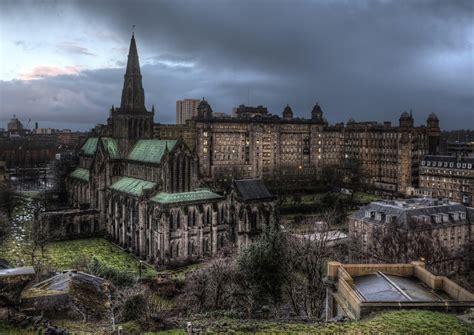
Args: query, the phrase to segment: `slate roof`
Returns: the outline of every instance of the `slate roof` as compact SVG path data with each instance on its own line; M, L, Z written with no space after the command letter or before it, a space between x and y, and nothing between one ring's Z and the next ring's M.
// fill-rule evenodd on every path
M91 138L88 138L81 148L82 152L87 155L94 155L96 151L98 142L98 138L94 137L89 137Z
M90 172L88 169L80 168L76 168L69 176L80 180L85 182L89 182L90 176Z
M274 199L274 197L268 190L261 179L245 179L243 180L234 180L234 184L236 187L237 191L241 198L245 201L251 200L255 200Z
M135 196L139 196L143 195L143 191L146 190L153 189L156 185L156 183L149 181L128 177L122 177L112 184L109 188L115 191L126 193Z
M161 192L152 197L150 200L157 203L166 204L175 203L192 202L196 202L206 200L212 200L223 199L223 196L212 192L206 189L196 190L196 191L176 193L171 193Z
M394 217L397 223L407 228L413 228L416 224L415 217L426 216L430 218L430 223L435 224L434 220L432 220L431 215L438 214L447 214L451 212L463 212L467 213L467 220L470 220L468 208L459 203L453 202L449 202L437 203L437 199L425 198L413 198L415 199L401 200L383 200L373 202L366 206L361 207L361 208L350 216L353 218L379 224L385 224L386 220L377 221L376 219L368 218L365 217L366 210L385 214L385 216L390 215ZM438 224L448 224L452 223L450 217L450 222L443 222Z
M163 140L151 139L149 140L139 140L133 148L127 158L129 160L152 163L160 163L162 159L165 152L166 146L170 152L175 146L178 140Z
M120 159L120 155L117 141L115 139L107 137L103 137L105 138L101 138L103 144L105 149L108 153L110 158L113 159Z

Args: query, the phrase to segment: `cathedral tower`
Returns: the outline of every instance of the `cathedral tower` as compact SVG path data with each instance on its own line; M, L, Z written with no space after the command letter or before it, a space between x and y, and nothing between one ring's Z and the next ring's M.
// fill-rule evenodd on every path
M153 127L154 109L149 113L145 106L145 98L140 69L139 60L134 34L132 34L129 51L126 71L124 77L124 81L120 107L111 109L110 117L108 122L112 129L111 133L114 138L121 140L121 146L122 155L127 154L130 148L138 139L153 137Z

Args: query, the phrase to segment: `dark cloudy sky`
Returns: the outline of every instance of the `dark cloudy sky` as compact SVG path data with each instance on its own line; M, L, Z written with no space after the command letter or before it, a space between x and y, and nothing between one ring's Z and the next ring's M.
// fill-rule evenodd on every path
M99 122L105 123L110 105L120 103L121 89L132 24L136 25L135 33L140 57L147 106L154 104L157 110L156 122L175 123L175 100L206 97L215 111L230 113L233 107L247 102L250 94L250 105L266 105L271 112L280 114L288 102L297 116L308 117L315 102L319 102L329 122L345 122L351 117L357 120L396 121L402 111L412 109L417 124L424 123L429 113L437 112L443 129L474 128L474 1L450 0L428 1L407 0L363 1L242 0L184 1L92 1L38 1L0 0L0 127L4 127L13 113L23 120L39 121L40 126L66 127L76 129L87 129Z

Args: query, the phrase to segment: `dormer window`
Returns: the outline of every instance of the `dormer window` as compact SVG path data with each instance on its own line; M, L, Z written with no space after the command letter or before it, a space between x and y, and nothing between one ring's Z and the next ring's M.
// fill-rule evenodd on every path
M376 212L375 215L375 220L380 221L381 221L382 217L382 214L380 212Z
M460 212L460 218L461 220L465 220L466 218L466 213L464 212Z
M365 212L365 216L366 218L370 218L371 216L371 211L370 210L366 210Z
M442 221L445 222L449 222L449 216L448 214L444 214L443 212L442 217Z
M441 221L441 216L437 214L433 214L432 216L434 220L436 223L440 223Z
M454 221L458 221L459 219L459 213L457 212L452 212L448 213L450 214L453 220Z

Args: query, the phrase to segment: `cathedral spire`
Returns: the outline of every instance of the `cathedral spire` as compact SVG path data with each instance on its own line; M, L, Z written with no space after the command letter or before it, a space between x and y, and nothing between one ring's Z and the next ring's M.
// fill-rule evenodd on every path
M134 33L132 33L128 57L126 72L124 76L124 83L121 101L121 111L126 112L146 112L145 104L144 91L142 85L142 79L140 71L139 59L135 40Z

